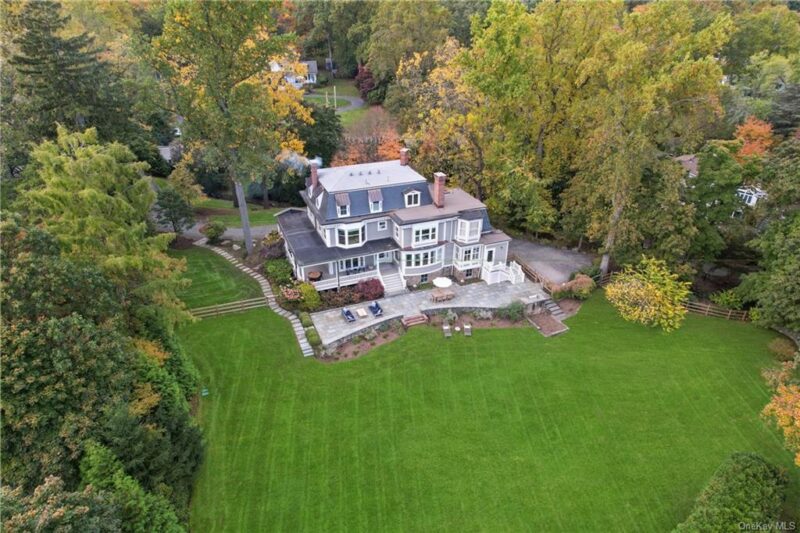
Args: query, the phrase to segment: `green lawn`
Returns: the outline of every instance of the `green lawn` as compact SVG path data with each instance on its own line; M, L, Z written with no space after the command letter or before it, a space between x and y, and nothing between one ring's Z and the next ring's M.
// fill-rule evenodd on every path
M571 332L547 340L532 329L479 330L469 339L458 335L446 341L438 330L422 327L358 360L328 365L302 358L287 322L265 309L204 320L179 332L211 394L201 400L199 414L208 448L195 490L190 520L193 531L518 531L667 531L687 516L694 499L719 464L733 451L756 451L791 470L792 491L787 509L800 509L797 472L779 437L758 415L769 396L759 372L772 361L765 345L773 335L752 325L690 315L682 329L669 335L622 321L601 295L595 295L569 323Z
M309 100L315 103L320 104L325 104L326 100L324 92L325 90L323 89L321 94L305 95L304 98L305 100ZM339 108L344 107L349 105L349 101L338 97L335 101L336 106ZM328 90L328 102L331 107L334 103L334 100L332 90Z
M241 221L238 208L233 208L233 201L213 198L209 198L199 203L196 207L199 208L202 214L204 208L213 210L212 214L209 216L210 220L221 220L226 226L236 228L241 227ZM248 211L251 225L255 226L272 224L276 224L275 214L282 210L282 208L265 208L248 203Z
M323 92L327 89L332 93L334 85L336 87L337 95L356 97L360 97L359 91L356 87L353 79L344 79L339 78L332 80L332 83L324 87L317 88L317 91Z
M258 297L262 294L256 281L237 269L222 257L208 250L200 248L192 248L183 250L170 250L169 255L178 258L187 258L187 269L185 276L192 282L189 288L184 290L179 295L190 309Z

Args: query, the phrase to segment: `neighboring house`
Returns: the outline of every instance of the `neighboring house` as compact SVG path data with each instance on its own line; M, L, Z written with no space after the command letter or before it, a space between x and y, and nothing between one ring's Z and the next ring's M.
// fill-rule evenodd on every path
M756 186L744 186L737 189L736 194L748 207L755 207L758 201L767 197L767 192ZM699 157L695 154L686 154L674 158L684 169L687 173L687 178L696 178L699 174ZM741 214L741 211L737 209L732 214L733 217ZM692 187L692 185L687 186Z
M450 275L461 281L479 277L490 283L507 280L522 281L523 275L517 263L506 264L510 237L491 226L485 205L461 189L445 187L445 174L436 173L431 184L408 164L408 149L403 149L398 160L320 169L312 161L309 185L301 193L307 209L289 209L277 215L278 225L283 236L288 260L292 263L296 278L313 282L319 291L357 283L360 279L379 278L388 290L427 282L438 276Z
M317 83L318 66L314 59L309 61L299 61L301 72L294 72L286 70L282 64L276 61L270 61L270 67L271 72L283 72L285 80L296 89L300 89L305 85Z

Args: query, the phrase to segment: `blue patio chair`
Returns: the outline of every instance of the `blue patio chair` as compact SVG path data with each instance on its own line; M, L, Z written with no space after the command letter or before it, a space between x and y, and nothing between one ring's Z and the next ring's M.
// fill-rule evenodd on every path
M356 318L354 314L347 308L343 308L342 310L342 314L345 319L348 323L357 321L356 320Z
M374 317L378 317L382 315L383 311L380 305L377 301L374 301L373 303L368 306L370 311L373 315Z

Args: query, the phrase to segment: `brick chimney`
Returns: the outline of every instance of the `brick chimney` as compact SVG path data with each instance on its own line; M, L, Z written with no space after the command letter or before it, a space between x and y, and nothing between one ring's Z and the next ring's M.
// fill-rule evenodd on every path
M407 166L409 161L409 149L407 148L404 148L400 149L400 165L405 166Z
M433 202L436 206L440 208L444 206L445 198L445 190L446 174L437 171L434 175Z
M310 169L311 187L312 191L316 190L319 182L318 177L318 171L319 163L315 160L310 160Z

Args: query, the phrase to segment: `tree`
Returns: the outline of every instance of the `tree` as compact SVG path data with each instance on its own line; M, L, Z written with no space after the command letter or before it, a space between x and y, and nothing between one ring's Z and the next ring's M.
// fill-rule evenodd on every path
M165 250L173 237L169 234L151 235L149 229L149 217L154 198L149 179L142 176L147 164L138 162L129 149L119 143L101 144L94 129L81 133L69 133L60 126L56 142L47 141L34 148L31 154L32 178L28 190L24 191L19 202L32 222L39 224L57 239L68 256L97 263L113 281L126 289L126 298L139 304L128 309L141 312L158 310L159 314L166 313L172 325L187 318L176 292L182 283L179 279L182 269L180 262L167 256Z
M175 2L168 4L162 36L154 39L152 50L155 63L171 87L180 114L186 118L185 137L191 145L203 145L205 157L224 169L236 191L246 250L251 254L253 247L247 208L244 196L244 185L254 181L274 167L276 157L284 147L302 152L302 142L295 137L288 125L289 117L310 121L308 110L302 106L301 92L285 82L281 72L271 72L269 64L274 58L289 55L290 35L277 35L274 14L282 8L278 1L245 2L223 1Z
M788 212L800 205L800 138L794 137L787 139L775 147L765 158L763 166L763 172L760 176L761 185L768 191L767 203L773 216Z
M380 2L376 12L371 21L372 30L367 47L367 62L369 69L376 78L378 87L385 90L386 86L394 77L400 62L418 52L431 51L448 37L449 13L439 2L417 2L402 0L394 2Z
M324 164L329 164L340 147L343 139L343 129L339 116L333 108L310 104L313 125L301 121L298 125L298 136L304 143L306 154L311 158L318 156L322 158Z
M125 401L132 387L132 353L124 338L115 330L113 322L98 324L76 314L60 318L41 318L35 321L20 320L7 324L2 340L2 386L4 391L2 428L4 436L2 446L4 460L3 481L30 489L47 475L56 475L72 483L77 477L76 465L82 441L97 433L96 420L106 406Z
M762 412L764 416L773 420L784 436L786 447L795 454L795 463L800 467L800 355L796 350L796 346L792 341L788 341L790 346L795 350L794 358L781 364L780 368L765 373L773 390L773 396Z
M19 488L12 490L6 485L2 487L3 512L3 530L10 533L29 531L78 531L103 533L120 531L122 524L120 520L120 509L111 502L108 494L90 487L78 492L70 492L65 489L64 482L56 477L52 476L45 479L43 484L37 487L30 496L24 496Z
M743 9L733 19L734 24L729 41L726 45L721 54L725 62L725 74L736 76L741 74L747 69L751 58L760 53L777 54L786 56L794 52L800 51L800 18L796 13L791 11L784 5L774 5L762 4L753 9Z
M589 222L587 233L589 237L603 241L601 271L608 272L612 255L621 247L629 247L643 243L636 219L640 214L636 207L640 195L651 194L643 186L642 178L647 171L666 176L664 154L694 150L701 140L707 123L720 112L719 101L721 70L714 56L725 42L731 23L726 14L718 16L700 30L692 31L694 23L691 7L686 4L647 4L623 15L621 28L612 28L602 34L592 60L580 68L581 79L594 79L598 90L582 109L581 121L585 130L580 152L574 163L577 173L567 189L566 208L585 212Z
M786 85L783 90L778 93L772 103L772 107L768 117L776 133L782 135L790 135L800 127L800 80L797 82ZM800 78L800 66L796 70Z
M678 276L670 272L665 262L644 256L636 267L628 266L606 286L606 297L617 309L625 320L637 322L650 326L657 326L668 332L677 329L681 324L686 313L683 304L689 296L689 283L679 281Z
M800 331L800 256L797 252L800 248L800 211L795 211L784 218L771 221L766 231L753 242L752 246L761 253L760 271L746 275L741 286L743 293L752 301L756 302L754 317L764 325L786 328L793 331Z
M81 476L84 483L97 489L103 490L110 494L110 499L119 507L122 521L122 531L131 532L149 531L178 532L184 531L168 500L157 494L147 493L135 479L125 473L122 464L109 449L94 441L88 441L85 447L85 453L81 463Z
M440 0L442 4L450 14L449 35L453 37L463 46L468 46L471 42L471 30L473 17L480 21L484 18L491 3L491 0Z
M194 224L194 217L192 207L181 195L178 191L169 187L164 187L159 190L157 197L158 213L159 222L170 225L176 234L180 234L183 229Z
M736 129L735 136L742 144L737 153L740 160L750 157L759 157L764 156L774 143L772 128L770 124L764 121L759 120L751 116L741 125Z
M737 143L713 141L708 143L697 155L699 159L698 176L689 179L690 183L686 190L686 198L694 207L694 224L699 232L693 241L690 253L692 257L707 260L713 259L726 248L727 242L725 231L730 225L736 223L736 219L732 219L731 214L743 204L736 194L736 190L743 182L743 169L735 156L741 145Z

